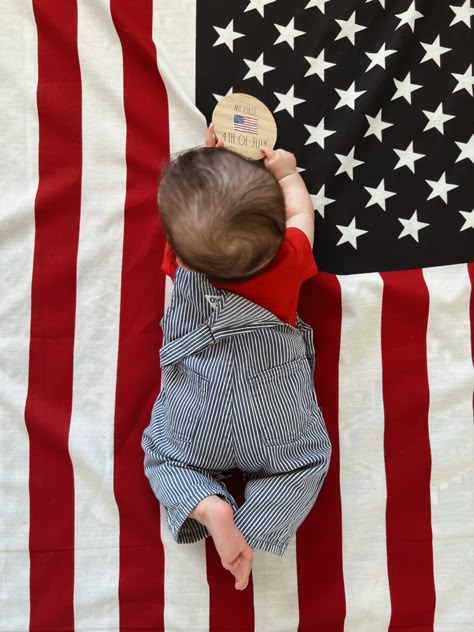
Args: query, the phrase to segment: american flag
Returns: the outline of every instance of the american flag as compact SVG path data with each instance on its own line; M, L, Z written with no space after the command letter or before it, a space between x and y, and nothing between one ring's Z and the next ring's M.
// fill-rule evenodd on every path
M233 121L233 129L236 131L241 131L241 132L257 134L258 132L258 120L255 118L243 115L239 115L235 114Z
M0 178L0 632L144 631L163 632L471 632L474 627L473 425L472 421L474 232L473 6L471 0L174 0L3 0L0 24ZM322 273L303 288L300 313L314 328L317 356L316 387L334 447L331 468L318 502L283 559L257 552L251 586L240 595L220 565L211 544L175 545L143 473L140 439L159 387L159 323L170 289L159 269L165 240L157 216L156 191L160 169L169 154L203 142L207 121L220 98L231 92L248 92L272 109L278 125L278 145L294 151L316 208L315 256Z

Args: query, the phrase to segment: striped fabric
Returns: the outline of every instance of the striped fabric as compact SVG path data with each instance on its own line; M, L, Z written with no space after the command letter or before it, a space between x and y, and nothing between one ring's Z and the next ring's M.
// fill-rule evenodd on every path
M162 321L164 347L161 352L162 389L153 409L151 424L144 433L145 470L153 490L167 512L168 523L174 538L179 542L194 542L208 535L207 530L188 517L193 508L207 496L221 495L234 509L235 523L251 547L282 555L298 527L312 508L328 469L331 446L315 396L313 380L314 354L311 329L301 321L297 329L281 321L271 313L246 299L223 290L216 291L203 275L178 268L171 303ZM246 474L245 501L240 508L222 480L236 467Z
M168 154L202 142L207 124L195 105L195 1L161 0L2 0L0 24L0 439L0 632L36 632L266 632L472 632L474 574L472 376L473 253L461 264L423 269L348 275L322 274L304 286L300 314L315 331L317 393L333 446L331 466L317 503L283 558L257 553L251 587L237 594L209 544L175 545L145 477L140 439L159 389L159 323L169 291L160 269L164 240L157 217L156 190L160 166ZM473 165L465 159L467 178Z

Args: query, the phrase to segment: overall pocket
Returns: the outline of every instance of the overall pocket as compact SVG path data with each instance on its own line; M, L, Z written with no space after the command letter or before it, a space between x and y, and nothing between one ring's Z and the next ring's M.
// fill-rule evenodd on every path
M197 427L203 415L207 397L209 381L203 376L193 371L180 362L164 368L163 373L163 391L165 395L164 401L169 433L174 439L188 443L192 441Z
M295 442L304 434L315 403L314 390L311 371L307 358L300 358L291 362L271 368L249 376L251 394L259 427L262 429L262 437L268 445L281 445Z

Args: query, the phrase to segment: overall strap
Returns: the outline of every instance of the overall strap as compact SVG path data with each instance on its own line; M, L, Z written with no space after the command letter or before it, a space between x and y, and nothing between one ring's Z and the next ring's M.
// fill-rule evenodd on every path
M160 366L163 367L178 361L184 357L190 356L204 350L211 345L233 336L246 334L262 328L291 327L283 322L270 312L240 296L228 292L223 295L216 309L204 323L188 333L164 345L160 351Z
M215 341L208 323L205 324L183 336L172 341L160 349L160 364L161 368L176 362L184 357L192 355L203 350L215 342Z

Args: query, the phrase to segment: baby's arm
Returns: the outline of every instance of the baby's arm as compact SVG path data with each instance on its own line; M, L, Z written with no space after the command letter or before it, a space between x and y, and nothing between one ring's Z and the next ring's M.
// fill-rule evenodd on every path
M314 239L314 211L312 202L303 180L297 171L296 160L293 154L282 149L273 150L261 149L264 156L264 163L266 167L275 177L278 181L283 192L286 210L286 224L287 228L292 227L298 228L305 233L312 248Z

